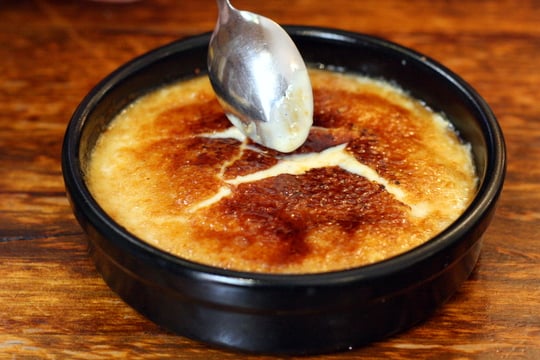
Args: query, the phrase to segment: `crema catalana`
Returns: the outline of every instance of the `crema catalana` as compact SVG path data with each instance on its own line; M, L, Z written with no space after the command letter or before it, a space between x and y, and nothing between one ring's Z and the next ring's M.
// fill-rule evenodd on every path
M205 76L165 86L142 97L123 110L99 137L85 173L88 186L100 206L116 221L143 241L185 259L217 267L244 271L274 273L316 273L350 268L377 262L407 251L427 241L447 227L461 215L475 194L476 180L470 147L462 143L449 122L389 83L357 76L321 70L310 70L314 99L313 126L305 143L292 153L282 153L254 144L228 121L219 105Z

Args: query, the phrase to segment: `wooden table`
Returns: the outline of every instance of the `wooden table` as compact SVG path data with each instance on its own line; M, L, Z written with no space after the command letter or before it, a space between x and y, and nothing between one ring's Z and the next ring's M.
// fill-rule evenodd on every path
M214 359L258 358L212 348L165 331L141 316L121 301L103 282L86 253L86 239L72 215L64 190L60 166L61 141L68 121L78 103L94 84L124 62L146 51L179 38L211 30L216 17L215 1L142 0L138 2L117 4L83 1L27 0L3 0L0 4L0 359L79 359L141 358ZM452 299L426 322L393 338L348 352L324 356L320 359L387 358L480 359L517 358L540 359L540 1L529 0L457 1L399 0L333 1L279 0L261 2L236 0L235 6L261 13L282 23L336 27L380 36L415 49L441 62L461 75L476 88L492 107L506 135L509 161L507 179L497 213L486 235L482 256L472 276Z

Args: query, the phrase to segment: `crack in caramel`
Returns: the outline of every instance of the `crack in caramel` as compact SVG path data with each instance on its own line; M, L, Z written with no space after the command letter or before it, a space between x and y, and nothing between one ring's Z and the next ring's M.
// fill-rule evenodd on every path
M363 164L357 160L355 156L346 151L347 144L345 143L330 147L318 153L305 153L289 155L279 157L278 163L269 168L230 179L224 179L223 176L227 167L233 164L243 156L245 148L245 138L239 137L233 129L228 129L221 133L214 133L210 135L203 134L204 137L215 138L232 137L242 141L242 143L236 155L224 163L217 177L223 182L227 184L220 187L214 195L190 207L189 211L193 212L205 207L211 206L226 197L232 194L231 188L227 185L237 186L241 184L259 181L269 177L275 177L283 174L296 175L301 175L313 169L328 167L338 167L351 173L365 178L370 181L380 185L400 202L405 203L406 194L400 188L389 183L389 181L382 177L373 169ZM413 207L412 203L407 205Z

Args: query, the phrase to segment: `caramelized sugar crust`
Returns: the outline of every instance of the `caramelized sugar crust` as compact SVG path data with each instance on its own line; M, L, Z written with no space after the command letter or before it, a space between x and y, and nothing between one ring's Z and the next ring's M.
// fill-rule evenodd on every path
M460 141L448 123L399 90L385 83L323 71L311 71L315 104L314 125L305 144L292 154L283 154L225 134L231 127L216 99L206 78L200 78L165 88L139 100L120 114L98 141L87 172L87 184L100 205L119 223L145 241L180 257L219 267L246 271L276 273L311 273L343 269L369 264L407 251L430 239L454 221L465 209L475 192L475 178L470 151ZM293 170L278 171L279 164L293 158ZM272 174L248 181L241 177L275 170ZM371 179L357 172L362 168L371 169L377 177ZM324 152L343 143L345 148L333 156ZM341 155L343 160L332 160Z

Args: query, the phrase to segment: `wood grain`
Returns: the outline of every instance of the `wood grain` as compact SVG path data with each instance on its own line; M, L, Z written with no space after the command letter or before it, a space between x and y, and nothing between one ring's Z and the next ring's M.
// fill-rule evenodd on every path
M60 165L61 142L69 118L85 94L108 73L135 56L179 38L211 30L216 14L214 0L194 2L167 0L114 4L89 1L8 0L0 4L0 359L109 359L113 358L188 359L269 359L273 357L241 354L216 349L167 332L144 318L122 302L104 283L87 256L86 240L72 214L65 196ZM336 27L380 36L413 48L443 63L473 85L492 107L505 133L508 149L508 170L507 179L495 219L485 235L482 257L472 276L452 299L427 321L400 335L353 351L316 357L322 359L384 358L483 359L515 358L540 359L540 119L539 95L540 81L540 1L483 0L479 1L369 0L360 2L344 1L279 0L263 2L236 0L235 6L261 13L282 23Z

